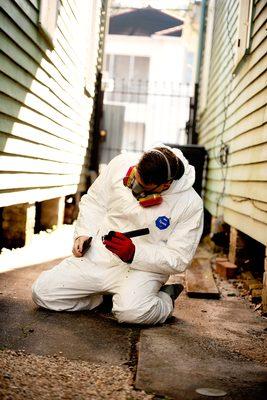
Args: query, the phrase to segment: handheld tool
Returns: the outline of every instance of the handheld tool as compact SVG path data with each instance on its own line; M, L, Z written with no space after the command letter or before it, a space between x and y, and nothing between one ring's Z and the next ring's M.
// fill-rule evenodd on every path
M142 228L144 229L139 229L131 231L126 232L122 232L123 235L129 238L131 238L146 235L150 233L149 229L147 228ZM115 231L108 231L110 232L106 235L102 236L102 240L111 240L114 235L115 235Z

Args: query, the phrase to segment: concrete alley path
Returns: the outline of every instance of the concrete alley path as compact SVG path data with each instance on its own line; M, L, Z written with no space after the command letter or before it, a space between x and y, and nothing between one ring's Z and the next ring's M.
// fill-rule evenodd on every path
M200 388L210 388L227 392L222 398L226 400L266 400L267 396L267 325L261 317L257 317L240 297L221 300L190 299L183 293L178 302L174 314L175 320L172 325L167 325L141 332L136 386L145 390L154 392L178 400L189 400L208 399L209 397L197 393L196 390Z
M265 320L254 313L240 297L224 297L220 300L189 299L184 292L177 302L173 320L168 324L157 327L140 328L135 326L118 325L116 321L96 312L70 313L57 313L39 309L32 302L30 289L33 282L42 270L51 268L58 260L32 267L15 270L0 274L0 350L0 399L6 399L118 399L142 399L171 398L179 400L204 399L209 397L197 393L196 389L205 387L225 390L226 394L223 398L229 400L266 400L267 386L267 325ZM139 351L136 380L137 391L132 386L137 362L136 345ZM146 394L143 390L153 394Z

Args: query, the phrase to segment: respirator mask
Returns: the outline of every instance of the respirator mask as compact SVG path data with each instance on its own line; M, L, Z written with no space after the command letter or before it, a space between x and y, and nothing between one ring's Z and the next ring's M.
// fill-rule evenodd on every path
M135 165L129 168L129 169L126 175L123 180L124 185L132 190L133 195L139 202L142 207L148 207L161 204L163 200L161 195L158 193L153 193L145 191L144 187L137 182L136 177L136 173L137 169ZM163 156L166 162L168 170L168 177L167 181L170 181L172 179L171 174L171 170L169 162L167 158L163 153L158 150L154 149L153 152L157 152ZM154 190L162 184L153 189Z

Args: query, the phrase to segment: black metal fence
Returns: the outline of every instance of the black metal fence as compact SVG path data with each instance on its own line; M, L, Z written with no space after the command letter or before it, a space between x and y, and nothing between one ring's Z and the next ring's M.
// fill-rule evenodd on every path
M108 133L100 147L100 163L108 163L112 158L123 151L141 152L154 143L159 142L185 143L185 127L189 114L189 108L190 96L192 96L192 90L191 85L174 82L169 82L165 81L157 82L137 80L111 80L107 86L104 97L103 129Z

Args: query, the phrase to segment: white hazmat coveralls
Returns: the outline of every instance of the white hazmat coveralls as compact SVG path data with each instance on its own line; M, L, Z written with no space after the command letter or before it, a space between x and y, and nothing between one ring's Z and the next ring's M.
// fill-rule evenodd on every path
M172 314L173 306L170 296L164 292L159 291L161 287L168 280L169 275L183 272L191 262L202 233L203 217L203 205L201 199L192 187L195 177L194 167L190 165L179 149L171 149L184 162L185 172L181 179L173 182L168 190L162 192L163 202L159 205L143 208L136 199L129 188L123 185L123 179L130 166L137 164L139 160L136 155L122 154L114 158L91 186L86 194L81 198L79 215L75 227L75 238L86 235L93 237L90 249L80 258L71 256L50 270L43 272L32 286L33 299L37 305L53 310L62 311L90 310L101 304L104 294L113 294L113 313L119 322L150 324L162 323ZM134 230L148 227L151 234L131 239L135 245L135 253L131 265L123 262L103 245L101 238L111 230L122 232ZM164 224L160 223L164 216Z

